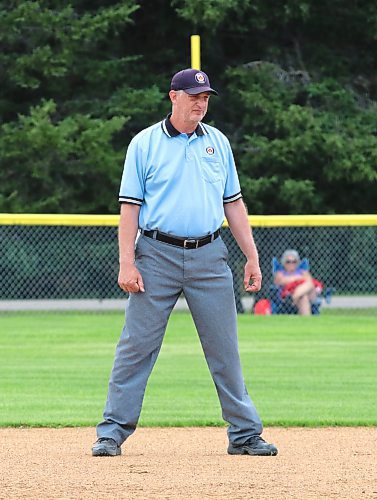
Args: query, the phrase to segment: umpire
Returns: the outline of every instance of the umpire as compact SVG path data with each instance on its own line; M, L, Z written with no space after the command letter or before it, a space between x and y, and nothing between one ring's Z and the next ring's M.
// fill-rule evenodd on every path
M97 440L92 449L93 456L112 456L121 454L121 445L136 429L148 378L158 356L170 314L179 297L183 291L193 317L221 405L223 418L228 422L229 454L276 455L278 449L261 438L262 423L245 387L239 359L237 335L237 319L231 272L227 264L227 249L220 236L220 228L226 215L232 232L247 260L244 277L245 291L256 292L261 288L261 276L257 252L250 229L231 148L228 140L218 129L202 123L211 94L217 95L204 72L193 69L184 69L173 76L169 95L172 105L172 112L166 119L142 131L133 138L128 147L120 189L121 212L119 230L120 268L118 282L123 291L130 293L126 311L126 321L116 351L103 420L97 427ZM138 229L141 234L135 245Z

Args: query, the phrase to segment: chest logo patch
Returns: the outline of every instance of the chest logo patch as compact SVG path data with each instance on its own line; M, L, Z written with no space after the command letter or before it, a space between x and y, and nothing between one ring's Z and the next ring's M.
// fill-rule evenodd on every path
M214 153L214 148L209 146L209 147L206 148L206 151L208 155L213 155Z

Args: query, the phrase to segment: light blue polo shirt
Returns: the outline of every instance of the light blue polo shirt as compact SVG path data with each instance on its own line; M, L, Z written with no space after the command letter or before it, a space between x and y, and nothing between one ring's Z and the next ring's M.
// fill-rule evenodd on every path
M242 197L237 173L230 144L225 135L213 127L199 123L195 131L190 137L186 134L178 132L172 125L168 115L166 119L142 131L133 138L129 145L126 156L120 190L119 202L140 205L139 228L149 230L155 230L182 237L201 237L212 233L221 226L225 218L223 205L237 200Z

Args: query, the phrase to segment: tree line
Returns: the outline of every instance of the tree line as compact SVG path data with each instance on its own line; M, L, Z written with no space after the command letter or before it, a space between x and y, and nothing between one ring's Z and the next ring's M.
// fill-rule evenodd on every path
M219 90L220 98L212 98L206 120L228 135L234 150L244 197L251 214L376 213L377 159L377 3L371 0L289 0L278 2L271 0L122 0L31 1L13 0L0 5L0 212L103 213L118 213L117 197L126 147L133 136L143 128L162 119L171 109L167 94L172 73L190 66L189 36L199 32L202 40L202 69L210 75L212 85Z

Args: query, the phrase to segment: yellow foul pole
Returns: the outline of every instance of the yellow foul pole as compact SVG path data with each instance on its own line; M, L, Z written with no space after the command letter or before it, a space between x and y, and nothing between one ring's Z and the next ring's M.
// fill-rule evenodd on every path
M191 68L200 70L201 68L200 53L200 36L198 35L191 35Z

